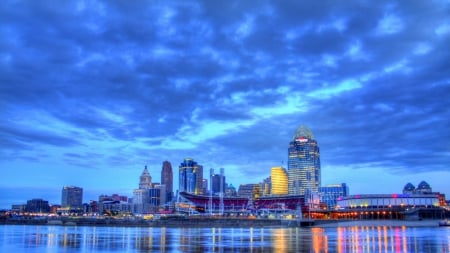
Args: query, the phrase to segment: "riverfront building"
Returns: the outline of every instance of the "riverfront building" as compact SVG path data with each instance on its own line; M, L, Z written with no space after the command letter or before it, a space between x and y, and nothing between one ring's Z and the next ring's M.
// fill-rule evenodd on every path
M325 204L327 209L333 209L337 206L337 202L339 198L345 197L349 195L349 189L347 185L344 183L339 184L328 185L320 187L319 188L319 192L320 202Z
M293 139L289 144L288 153L288 180L289 194L294 195L302 195L308 192L318 192L321 182L320 154L318 145L311 130L303 125L298 128L294 134Z
M271 178L270 176L271 182L271 189L270 193L273 195L287 195L288 193L288 176L286 171L285 168L281 167L272 167L271 170Z
M71 186L64 186L62 190L61 206L63 207L74 208L82 208L83 190L81 187Z
M49 213L50 211L50 207L48 201L41 199L31 199L33 200L28 200L26 205L25 210L26 212L35 213Z
M213 174L211 177L211 190L213 195L217 195L222 192L223 193L225 192L226 182L226 178L224 175L218 174Z
M150 205L149 189L153 188L152 187L152 178L147 168L147 166L145 166L143 171L139 179L139 188L134 190L133 193L133 197L132 201L133 205L133 212L136 213L144 213L149 211Z
M166 186L165 187L166 194L164 203L172 201L173 195L173 173L171 163L168 161L164 161L162 165L161 178L161 184Z
M390 208L423 207L436 207L440 206L440 196L433 194L412 194L414 195L406 194L368 194L364 195L352 195L338 199L337 204L337 209L351 209L374 208Z
M196 194L204 194L203 189L202 183L203 177L203 166L198 164L191 158L185 158L183 162L179 165L179 191L184 192Z

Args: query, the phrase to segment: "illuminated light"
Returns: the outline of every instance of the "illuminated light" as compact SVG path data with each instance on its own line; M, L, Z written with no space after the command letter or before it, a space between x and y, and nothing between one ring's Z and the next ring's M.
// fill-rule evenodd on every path
M398 197L397 194L393 194L392 196L393 198L397 198Z
M309 140L304 137L300 137L296 139L298 141L303 143L308 141Z

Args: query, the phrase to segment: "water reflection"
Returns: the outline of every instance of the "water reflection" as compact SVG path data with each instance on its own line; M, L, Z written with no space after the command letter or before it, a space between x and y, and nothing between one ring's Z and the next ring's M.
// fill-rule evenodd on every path
M316 253L323 252L439 252L450 252L450 228L436 227L411 227L363 226L324 228L137 228L115 227L15 226L5 225L0 227L0 252L84 251L93 252L147 252L151 251L166 252L180 251L185 252L235 252L239 251L254 252L312 252Z

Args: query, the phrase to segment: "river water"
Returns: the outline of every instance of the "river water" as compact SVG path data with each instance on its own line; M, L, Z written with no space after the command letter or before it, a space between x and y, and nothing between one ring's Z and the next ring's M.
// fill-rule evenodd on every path
M60 226L10 225L2 225L0 229L0 252L129 252L424 252L450 252L450 227L361 226L314 228L173 228L166 228L106 227Z

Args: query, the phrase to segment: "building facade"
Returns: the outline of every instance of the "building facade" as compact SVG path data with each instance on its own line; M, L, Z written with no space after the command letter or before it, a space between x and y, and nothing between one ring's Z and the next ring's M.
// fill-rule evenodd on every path
M325 204L327 209L334 209L336 208L338 199L349 195L349 189L347 185L344 183L339 184L328 185L320 187L319 188L319 194L320 202Z
M258 198L262 195L261 194L260 184L241 184L238 189L237 196L240 197L251 198L253 199Z
M169 202L172 200L173 196L173 172L171 164L169 161L164 161L162 165L161 176L161 183L163 186L164 184L166 189L166 193L165 202L163 203Z
M417 208L422 207L437 207L441 205L440 196L433 194L412 194L414 195L406 194L366 194L364 195L352 195L345 197L339 198L337 202L337 208L340 209L377 208L395 208L402 207L400 208L413 207Z
M211 190L213 195L217 195L221 192L225 192L226 186L226 179L224 175L217 174L213 174L211 177Z
M270 193L273 195L287 195L288 193L288 175L286 170L282 167L272 167L271 170L271 189Z
M140 177L139 188L140 189L148 189L152 188L152 178L147 168L147 165L146 165L143 172L142 173Z
M133 212L142 214L143 213L149 212L150 204L149 193L149 189L153 188L152 187L152 178L147 168L147 166L145 166L143 171L140 176L139 181L139 188L134 190L133 193L133 197L132 201L133 207Z
M317 143L311 130L303 125L298 128L294 134L293 139L289 144L288 153L288 182L289 194L294 195L301 195L310 192L318 192L321 182L320 151Z
M202 183L203 179L203 166L198 164L191 158L185 158L183 162L179 165L179 191L184 192L196 194L204 194L203 189Z
M63 207L76 208L81 208L83 203L83 190L81 187L71 186L64 186L62 190L61 206Z
M49 213L50 211L50 207L48 201L41 199L31 199L33 200L28 200L26 205L25 210L26 212L35 213Z

